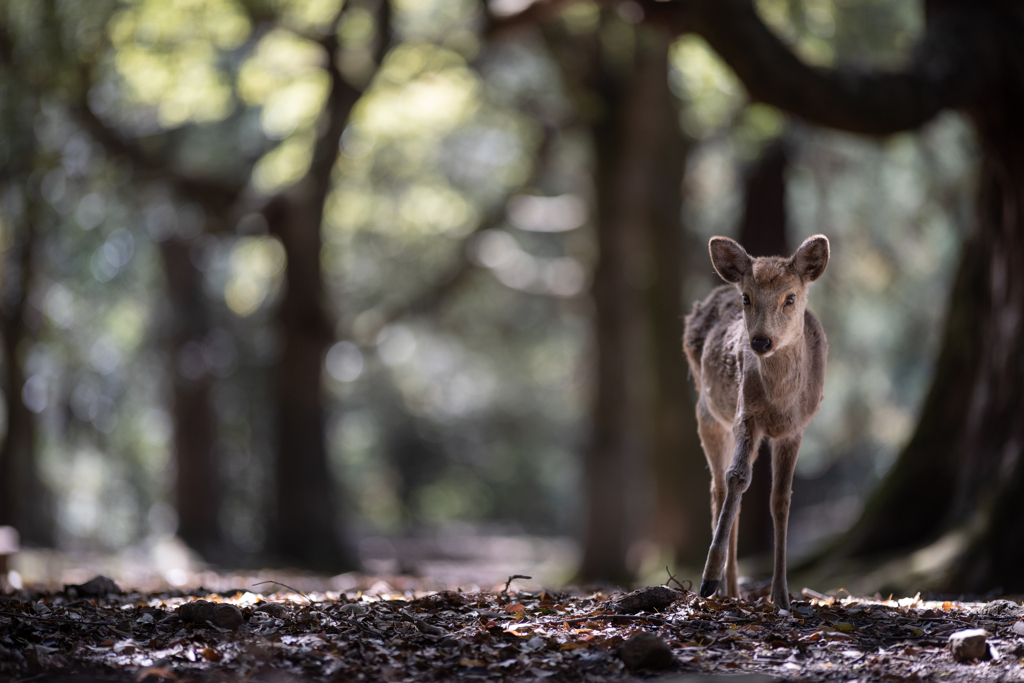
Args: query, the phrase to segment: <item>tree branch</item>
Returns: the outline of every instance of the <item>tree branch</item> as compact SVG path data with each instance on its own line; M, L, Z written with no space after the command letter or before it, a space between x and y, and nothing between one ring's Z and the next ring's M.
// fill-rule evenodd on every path
M813 123L847 131L876 135L885 135L919 127L944 108L958 106L962 89L947 46L936 34L938 18L929 20L929 37L908 69L901 72L887 72L875 70L827 69L810 66L797 57L758 17L751 0L718 0L714 2L671 3L681 15L679 25L700 34L735 72L754 99L770 104Z
M737 74L753 99L770 104L809 122L841 130L872 135L885 135L917 128L944 109L968 106L984 88L988 87L1000 72L981 62L993 60L984 37L997 27L986 25L986 13L945 7L929 13L926 37L908 68L901 71L843 68L828 69L807 65L760 20L751 0L640 0L646 24L660 27L674 34L695 33L703 37ZM493 33L554 18L567 3L560 0L538 0L516 15L492 20L488 30ZM605 4L618 4L613 0L604 0ZM964 33L973 34L966 41Z

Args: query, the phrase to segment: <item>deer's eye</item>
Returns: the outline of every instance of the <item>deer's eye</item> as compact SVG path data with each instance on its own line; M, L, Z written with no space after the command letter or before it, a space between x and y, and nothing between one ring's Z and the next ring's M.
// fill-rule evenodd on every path
M786 297L785 301L785 305L793 305L795 302L795 295L791 294Z
M746 306L750 306L750 300L748 295L743 293L742 297L743 305Z

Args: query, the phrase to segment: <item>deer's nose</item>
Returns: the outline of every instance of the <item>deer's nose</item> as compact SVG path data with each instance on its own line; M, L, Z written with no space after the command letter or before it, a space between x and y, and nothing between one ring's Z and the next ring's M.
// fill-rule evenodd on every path
M751 348L758 354L762 354L767 352L771 349L772 343L771 338L761 337L754 337L751 341Z

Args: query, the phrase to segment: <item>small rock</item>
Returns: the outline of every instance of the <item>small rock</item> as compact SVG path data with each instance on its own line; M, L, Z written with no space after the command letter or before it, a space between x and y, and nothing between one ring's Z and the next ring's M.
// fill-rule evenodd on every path
M1016 621L1011 627L1011 631L1015 634L1019 636L1024 636L1024 621Z
M959 662L965 662L986 659L989 655L986 639L989 634L983 629L969 629L956 632L949 636L949 641L953 658Z
M413 601L412 605L417 608L430 610L431 609L455 609L466 604L467 598L460 593L453 591L442 591Z
M83 584L67 585L64 588L66 593L70 596L73 592L77 598L79 596L90 597L102 597L111 594L121 594L123 590L111 579L102 575L98 575Z
M194 602L184 604L176 610L181 620L187 623L204 625L208 622L219 628L229 630L236 630L242 625L244 618L241 610L232 605L221 603L213 603L203 600L198 600Z
M673 656L671 650L665 642L655 634L646 631L635 634L619 648L618 655L629 670L648 669L664 669L670 667L673 662Z
M288 609L280 603L274 602L268 602L255 607L254 611L268 614L271 617L284 619L288 614Z
M678 600L682 598L683 594L665 586L653 586L639 589L628 594L613 602L610 606L615 613L634 614L641 612L658 612L662 611Z

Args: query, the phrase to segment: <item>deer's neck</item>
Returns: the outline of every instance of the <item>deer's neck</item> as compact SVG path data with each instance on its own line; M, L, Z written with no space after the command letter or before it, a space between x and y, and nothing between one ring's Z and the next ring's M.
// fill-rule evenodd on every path
M759 372L766 396L775 404L786 403L796 398L800 392L803 380L804 357L805 353L802 334L801 337L767 358L758 358Z

